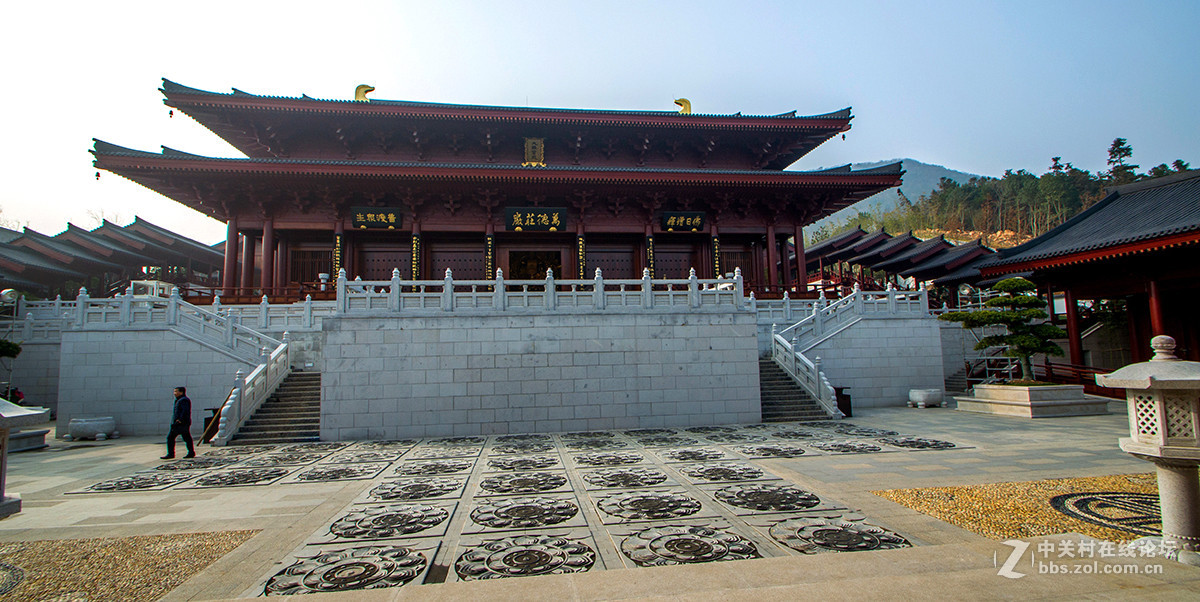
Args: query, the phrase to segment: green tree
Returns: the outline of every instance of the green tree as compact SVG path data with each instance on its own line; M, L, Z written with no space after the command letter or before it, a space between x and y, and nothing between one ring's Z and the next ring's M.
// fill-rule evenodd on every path
M1125 138L1115 138L1108 151L1109 157L1107 163L1110 167L1107 177L1110 184L1117 185L1133 182L1137 177L1136 169L1140 166L1126 162L1132 157L1132 148L1127 142Z
M976 346L975 350L981 350L994 346L1003 346L1005 357L1019 358L1023 380L1034 380L1030 356L1039 352L1059 356L1063 355L1062 348L1049 340L1066 336L1063 330L1043 321L1049 316L1042 309L1046 302L1036 295L1036 285L1026 279L1017 277L999 281L990 289L1003 294L984 303L988 309L970 312L952 312L941 315L938 319L961 323L968 328L997 325L1004 326L1007 333L984 337Z

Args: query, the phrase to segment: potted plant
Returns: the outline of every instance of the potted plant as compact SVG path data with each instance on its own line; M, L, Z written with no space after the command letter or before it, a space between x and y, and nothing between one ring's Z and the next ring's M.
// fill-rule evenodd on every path
M954 312L943 314L939 319L961 323L964 327L1003 326L1006 332L983 337L974 349L981 350L996 346L1003 347L1002 355L1020 360L1021 379L1001 384L982 384L975 386L971 397L956 397L958 410L1035 418L1042 417L1107 414L1107 400L1085 397L1082 385L1060 385L1035 381L1030 356L1039 353L1061 356L1064 351L1050 339L1067 336L1063 330L1043 321L1049 316L1043 309L1044 301L1035 294L1036 286L1026 279L1017 277L1000 281L990 288L1001 294L985 302L985 309L968 312Z

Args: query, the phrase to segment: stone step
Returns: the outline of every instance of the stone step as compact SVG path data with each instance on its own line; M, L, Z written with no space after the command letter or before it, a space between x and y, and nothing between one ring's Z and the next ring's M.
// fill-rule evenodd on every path
M230 444L273 443L319 441L321 396L320 373L308 372L292 372L244 424L231 440Z
M319 419L320 413L318 409L313 409L309 410L270 411L257 411L250 419L252 420L256 419L293 418Z
M237 438L243 438L259 436L294 437L319 436L319 428L300 428L278 429L280 428L264 429L244 428L237 433Z
M320 408L320 400L291 400L269 399L259 407L274 408L286 408L290 407L297 408Z
M787 422L825 420L829 418L808 392L794 382L788 374L772 360L760 360L760 386L761 418L763 422Z
M301 417L273 417L253 418L246 421L245 427L258 426L272 426L303 425L317 425L319 428L319 416L303 416Z
M248 445L271 444L293 443L316 442L320 441L319 435L315 434L310 435L294 436L260 436L235 438L228 443L231 445Z
M312 400L282 399L270 398L268 400L264 401L263 406L274 407L285 407L290 406L303 407L305 406L320 407L320 399Z

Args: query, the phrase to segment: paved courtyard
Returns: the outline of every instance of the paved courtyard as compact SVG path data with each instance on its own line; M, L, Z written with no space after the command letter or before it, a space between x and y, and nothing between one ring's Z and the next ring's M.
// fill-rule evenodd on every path
M1124 414L1034 421L966 414L944 409L873 410L840 422L633 430L218 448L202 446L197 460L160 461L161 442L143 437L103 442L54 442L51 449L11 457L8 489L23 496L24 512L0 522L0 542L259 529L259 533L167 594L164 600L218 599L375 586L370 599L400 596L589 599L715 596L726 590L756 590L764 597L795 597L798 593L847 597L847 586L891 577L886 592L927 591L946 595L983 590L1014 596L1121 595L1131 590L1194 596L1200 591L1200 570L1173 564L1154 575L1038 575L1012 580L997 575L998 565L1014 549L876 496L870 491L902 487L926 487L1147 472L1151 467L1118 451L1115 440L1127 429Z

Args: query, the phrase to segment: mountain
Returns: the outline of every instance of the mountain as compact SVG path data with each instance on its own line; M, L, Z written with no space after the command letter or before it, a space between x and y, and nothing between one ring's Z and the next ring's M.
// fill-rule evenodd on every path
M900 161L905 172L902 185L899 189L913 204L923 195L927 195L938 188L941 178L947 178L964 185L972 178L980 178L984 176L952 170L942 166L924 163L911 158L903 158L876 162L852 164L852 168L856 170L873 168ZM893 188L876 194L841 210L807 227L806 230L819 228L827 223L840 223L859 212L876 211L889 211L898 206L900 199L897 189Z

